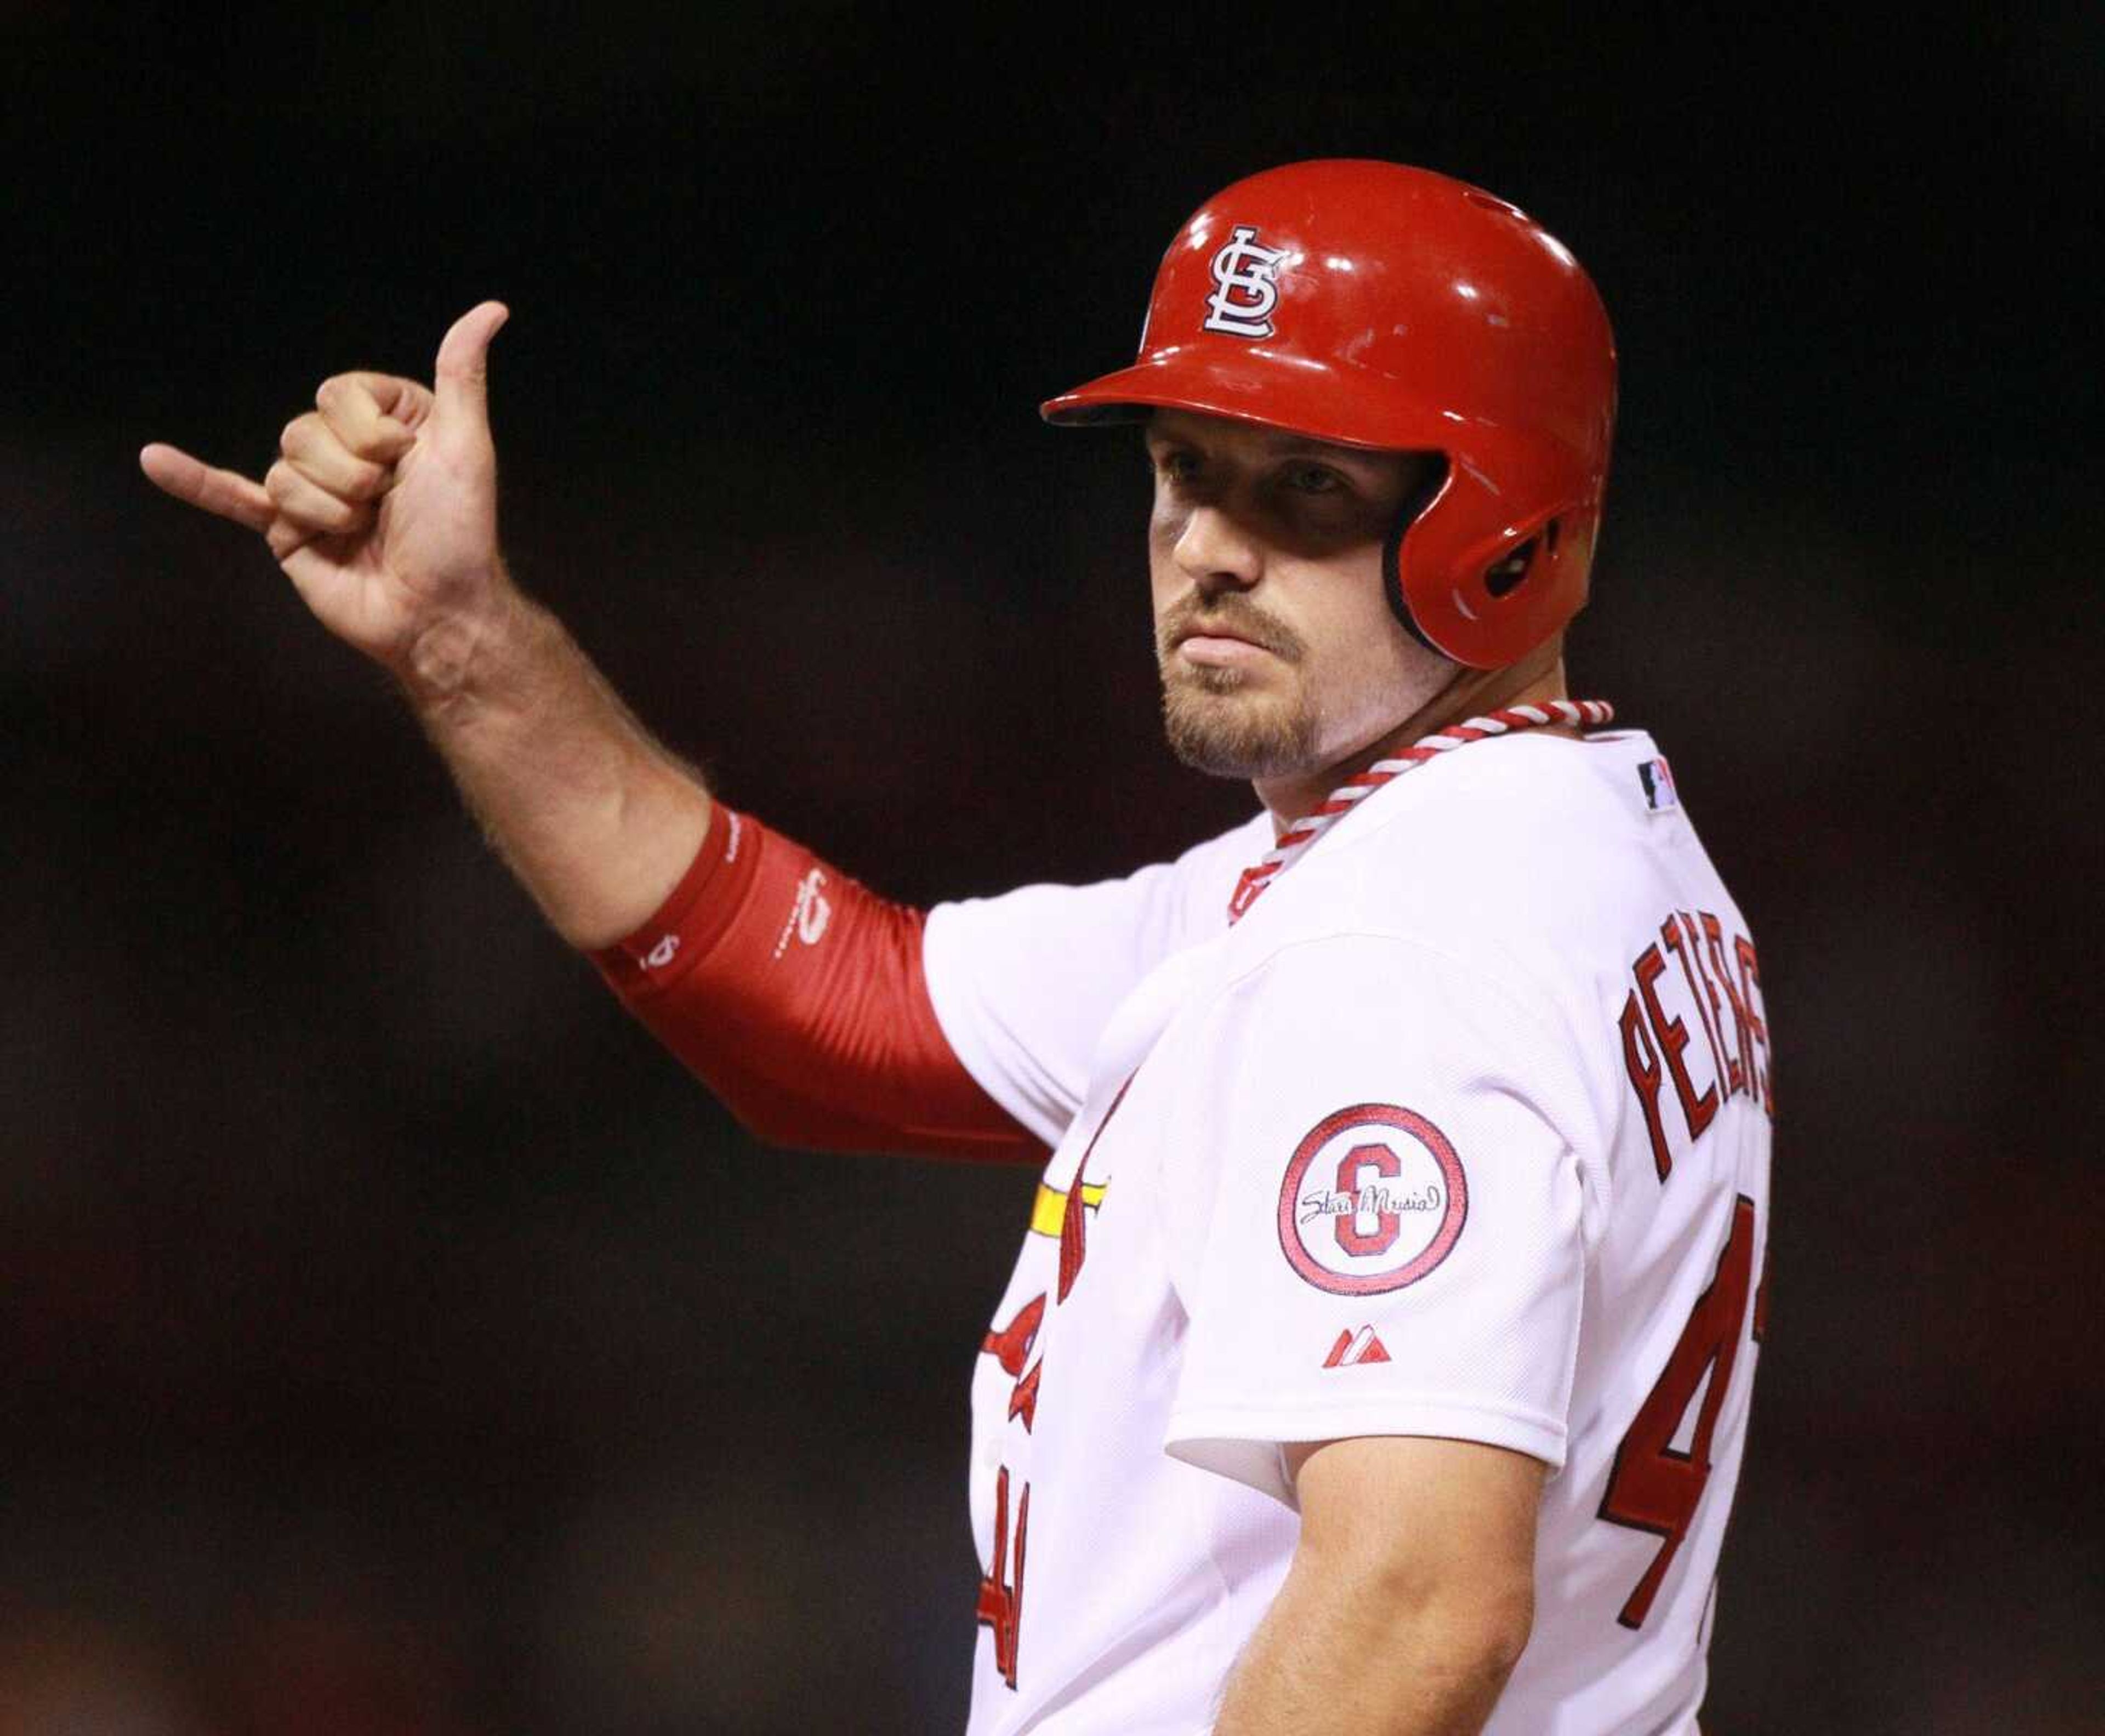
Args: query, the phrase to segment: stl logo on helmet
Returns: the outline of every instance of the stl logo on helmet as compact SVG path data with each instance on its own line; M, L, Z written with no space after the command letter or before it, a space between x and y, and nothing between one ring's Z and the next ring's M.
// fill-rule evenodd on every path
M1280 293L1274 276L1291 250L1267 248L1257 243L1255 227L1239 225L1212 259L1210 270L1217 288L1208 301L1204 329L1251 339L1269 337L1275 331L1271 318Z

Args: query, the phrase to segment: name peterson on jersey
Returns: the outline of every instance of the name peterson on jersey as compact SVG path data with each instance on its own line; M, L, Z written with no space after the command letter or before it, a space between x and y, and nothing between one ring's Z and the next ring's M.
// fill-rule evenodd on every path
M1754 944L1647 736L1620 733L1476 743L1369 797L1231 929L1223 907L1240 871L1270 845L1264 816L1128 880L938 907L925 931L926 975L945 1034L985 1090L1056 1150L975 1375L972 1520L982 1567L972 1732L1202 1730L1223 1678L1283 1579L1299 1529L1281 1444L1376 1433L1480 1439L1552 1466L1538 1534L1540 1600L1533 1637L1486 1729L1494 1734L1692 1730L1705 1679L1705 1613L1741 1453L1762 1318L1772 1093L1768 1029ZM1542 871L1541 838L1560 839L1555 873Z

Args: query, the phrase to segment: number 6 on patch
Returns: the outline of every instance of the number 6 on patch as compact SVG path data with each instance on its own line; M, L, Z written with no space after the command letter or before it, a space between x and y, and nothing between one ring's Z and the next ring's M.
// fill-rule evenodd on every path
M1735 1366L1752 1285L1755 1207L1744 1194L1736 1199L1730 1234L1712 1283L1698 1300L1668 1362L1618 1448L1598 1515L1606 1520L1657 1535L1665 1541L1617 1616L1621 1626L1640 1627L1691 1524L1711 1473L1710 1449L1714 1430ZM1676 1452L1672 1444L1707 1371L1711 1374L1687 1453Z

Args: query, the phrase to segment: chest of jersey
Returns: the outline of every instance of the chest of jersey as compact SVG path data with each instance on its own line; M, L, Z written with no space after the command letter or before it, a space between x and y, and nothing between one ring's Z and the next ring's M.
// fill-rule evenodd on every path
M1190 1572L1204 1548L1182 1508L1162 1496L1164 1474L1192 1482L1179 1499L1198 1499L1218 1532L1222 1505L1243 1510L1237 1525L1277 1535L1262 1553L1272 1557L1293 1531L1291 1515L1260 1497L1163 1459L1161 1421L1174 1390L1185 1320L1151 1212L1174 1095L1164 1068L1163 1034L1219 964L1210 944L1178 955L1154 971L1118 1010L1099 1047L1090 1096L1047 1167L1012 1280L983 1341L973 1383L972 1519L983 1570L977 1601L983 1658L976 1679L974 1733L1028 1727L1046 1685L1092 1680L1101 1703L1110 1671L1092 1669L1090 1627L1070 1618L1084 1608L1151 1609L1164 1630L1189 1632L1200 1588ZM1120 1707L1103 1727L1144 1727L1149 1680L1165 1684L1160 1656L1111 1696ZM1195 1658L1196 1667L1226 1670L1228 1656Z
M1276 1442L1361 1432L1446 1434L1529 1452L1559 1466L1542 1518L1543 1571L1563 1594L1540 1613L1535 1645L1562 1661L1515 1684L1490 1729L1503 1736L1572 1713L1575 1680L1593 1703L1572 1729L1674 1728L1701 1694L1701 1626L1745 1427L1767 1225L1768 1037L1743 927L1720 886L1700 877L1647 886L1600 938L1600 964L1553 1012L1482 1000L1464 972L1430 991L1471 1035L1400 1028L1396 1053L1525 1047L1531 1022L1572 1034L1571 1101L1538 1091L1524 1163L1496 1079L1473 1078L1468 1061L1353 1073L1275 1008L1250 1029L1223 1015L1261 952L1247 933L1204 941L1159 964L1122 1002L1098 1042L1087 1094L1044 1172L1030 1231L975 1368L972 1516L981 1568L972 1733L1204 1729L1208 1703L1289 1564L1298 1528ZM1533 1343L1510 1379L1440 1360L1427 1343L1483 1314L1507 1320L1476 1362L1497 1362L1508 1337ZM1335 1014L1378 999L1350 972L1340 985L1303 975L1287 1004ZM1337 1110L1394 1110L1316 1140ZM1259 912L1276 925L1296 908L1290 881ZM1245 1364L1239 1382L1215 1378L1224 1361ZM1451 1144L1454 1173L1428 1153Z

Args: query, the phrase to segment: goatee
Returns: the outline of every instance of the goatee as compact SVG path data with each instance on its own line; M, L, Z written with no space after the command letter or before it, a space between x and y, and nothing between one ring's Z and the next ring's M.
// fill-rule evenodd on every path
M1271 701L1245 693L1248 684L1241 670L1188 667L1164 672L1163 712L1166 738L1172 751L1183 764L1208 774L1247 779L1303 773L1316 762L1321 721L1305 704Z

